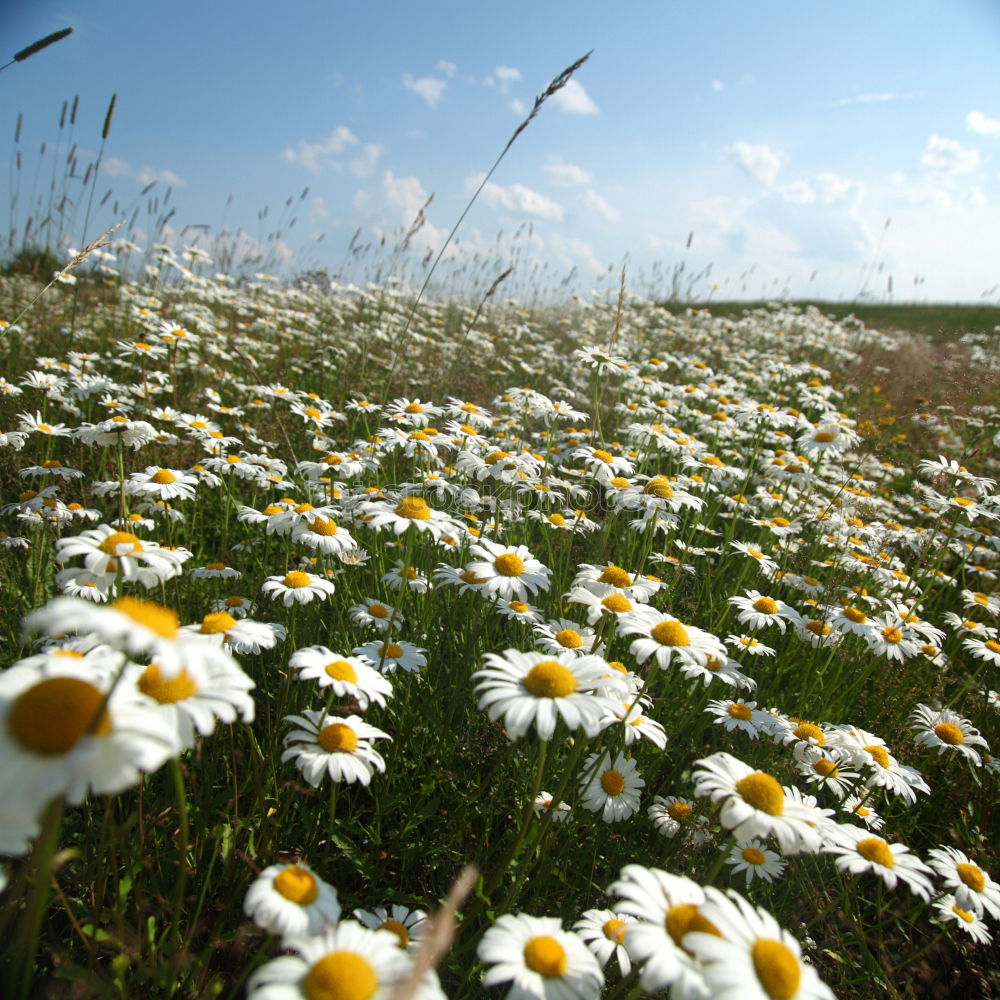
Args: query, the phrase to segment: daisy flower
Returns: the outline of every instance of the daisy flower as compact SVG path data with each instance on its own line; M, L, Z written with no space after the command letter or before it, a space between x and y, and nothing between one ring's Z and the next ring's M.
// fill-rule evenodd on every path
M640 982L644 992L654 993L671 986L673 996L685 997L705 994L700 967L691 954L681 945L685 935L696 928L712 932L715 928L700 912L706 897L702 887L689 878L670 874L659 869L630 864L621 869L619 879L608 888L608 894L619 898L614 907L617 913L635 918L627 923L624 944L632 962L641 966Z
M971 636L962 640L962 645L973 658L980 659L1000 668L1000 643L994 639Z
M743 635L729 634L726 639L726 643L742 652L752 656L771 656L775 655L775 649L762 643L753 636L742 634Z
M844 797L850 790L856 787L860 777L859 772L850 768L849 764L850 756L842 750L822 748L805 742L799 742L794 749L798 772L809 782L820 783L839 799Z
M711 929L696 927L683 939L685 944L699 960L709 995L727 1000L834 1000L834 992L820 980L814 968L802 960L800 944L764 909L753 906L732 889L725 894L709 886L701 913Z
M787 866L776 852L769 850L760 840L752 840L734 845L725 861L731 868L734 874L744 873L747 886L756 878L761 878L768 882L773 882L775 878L780 878Z
M583 771L584 779L581 783L581 806L591 812L602 812L602 820L609 823L627 819L638 811L641 792L646 783L638 773L635 761L620 753L612 760L609 754L591 754L584 762Z
M267 933L283 937L318 934L327 927L335 925L340 918L341 911L336 890L316 875L310 867L301 860L293 864L275 864L263 870L247 891L243 905L244 914Z
M303 681L315 680L321 690L332 686L332 693L337 697L354 697L363 712L372 702L384 707L393 690L391 682L361 658L353 656L345 657L338 656L325 646L319 645L297 649L289 659L289 667L299 671L298 678Z
M758 771L727 753L719 752L696 762L694 767L695 793L699 797L709 796L713 802L723 802L719 821L739 839L774 836L785 855L801 851L814 852L820 848L820 837L810 822L814 815L792 799L787 790L770 774Z
M305 710L302 716L287 716L283 719L300 727L285 736L284 741L287 748L282 754L281 761L293 760L311 786L318 787L325 776L336 782L369 784L375 771L385 772L385 760L371 745L371 739L392 739L388 734L366 723L357 715L343 717L327 715L324 711Z
M870 872L880 876L890 889L894 889L899 881L904 882L914 894L928 902L933 894L933 886L928 876L933 874L932 869L911 853L909 848L899 843L890 844L881 838L873 835L869 830L839 823L829 829L829 840L822 848L823 852L834 855L838 869L855 875Z
M112 673L80 658L48 657L45 666L19 662L0 673L0 757L5 762L0 781L0 796L10 811L37 812L56 795L64 795L72 805L82 802L89 792L112 795L137 784L141 772L152 773L179 751L170 724L158 716L151 701L133 685L112 683Z
M533 804L533 808L536 815L542 815L547 811L552 810L551 820L554 824L564 822L570 817L571 807L566 803L561 801L557 803L553 795L546 791L541 791L535 799Z
M532 629L539 637L536 643L543 651L557 655L565 653L583 655L592 652L597 635L589 628L584 628L574 621L567 619L557 619L535 624Z
M513 600L508 602L499 602L493 607L497 613L510 620L520 620L534 625L541 621L541 613L539 609L526 602Z
M413 496L402 497L394 506L384 501L366 501L359 504L360 519L371 528L379 530L388 526L397 536L402 534L411 526L422 532L426 531L436 540L445 535L457 535L461 531L450 516L441 511L429 507L424 498Z
M955 901L959 907L972 911L981 918L986 911L993 919L1000 919L1000 886L965 854L957 849L948 846L932 849L928 855L931 866L945 882L948 889L953 891Z
M272 648L286 637L286 628L278 623L266 623L253 621L246 617L236 618L227 607L223 610L212 611L204 615L201 624L182 626L181 633L218 637L217 641L223 641L235 654L256 654L263 650Z
M715 636L693 626L683 624L668 614L644 607L632 613L620 615L618 622L618 635L639 635L630 645L630 653L641 665L652 656L661 669L666 669L674 658L687 662L705 664L709 657L724 658L726 654L723 646Z
M137 472L131 474L125 484L125 489L128 494L166 500L179 499L194 499L198 478L181 471L152 466L141 473Z
M350 533L330 517L318 513L315 517L298 519L291 525L291 537L293 541L301 543L314 550L325 554L339 556L350 552L357 548L357 543Z
M984 925L982 919L975 912L964 909L958 905L955 895L948 894L933 902L934 907L937 912L937 919L945 924L953 923L966 933L970 935L977 944L989 943L992 939L992 935Z
M746 556L756 561L762 572L770 574L778 569L777 561L765 554L753 544L734 541L730 543L732 547Z
M432 587L428 577L420 573L413 566L404 566L403 560L397 560L390 571L381 576L381 581L392 590L399 591L405 582L407 587L410 591L417 593L425 593Z
M83 556L84 568L93 573L104 574L115 568L124 581L137 581L148 589L181 574L181 566L193 554L183 549L165 549L151 541L142 541L133 534L119 530L106 523L76 536L60 538L55 543L57 561L61 564L77 556Z
M258 968L250 977L247 987L247 1000L325 1000L329 998L366 997L372 1000L387 1000L399 985L411 976L412 963L407 953L399 948L397 937L389 931L372 931L351 920L341 920L333 927L328 927L316 936L293 936L283 943L296 954L278 957ZM422 978L412 996L412 1000L445 1000L434 972L428 971Z
M427 915L423 910L409 908L398 904L392 904L390 908L376 907L372 912L357 908L352 913L363 926L372 930L385 930L394 933L398 940L398 947L403 950L414 951L419 944L428 926Z
M625 680L600 657L588 655L555 657L536 652L523 652L509 648L503 655L487 654L485 668L473 674L480 710L486 710L492 722L501 717L510 740L517 740L534 726L540 739L550 741L560 718L571 731L582 727L587 737L593 737L602 729L613 702L603 691L626 688Z
M842 801L841 809L851 814L852 818L860 819L868 829L878 831L884 826L884 820L858 796L848 796Z
M611 710L614 722L620 723L623 728L625 744L629 746L637 739L647 739L661 749L666 748L667 736L664 727L658 722L644 714L644 709L651 705L651 700L647 698L636 698L632 695L628 695Z
M396 628L404 624L404 617L398 610L383 604L371 598L366 598L363 604L355 605L348 609L348 614L352 621L363 626L373 626L378 632L388 632L391 621Z
M666 838L672 838L682 831L694 844L699 844L708 839L707 827L708 823L707 818L694 814L695 804L692 800L676 796L662 796L656 795L647 810L647 814L658 834Z
M598 1000L604 983L604 976L597 959L580 937L563 929L559 918L538 917L522 914L503 914L483 936L477 948L478 958L488 967L482 982L487 987L511 983L506 1000L564 1000L571 997L575 1000Z
M334 593L334 583L315 575L299 570L294 570L283 576L269 576L261 587L262 593L269 595L272 600L281 600L285 607L290 607L297 603L302 604L311 602L315 598L324 600Z
M587 625L594 626L602 616L610 614L616 616L634 611L636 607L631 600L622 593L611 591L603 596L585 587L575 587L564 597L568 602L582 605L587 608Z
M749 590L742 596L729 597L728 601L740 610L738 622L749 626L752 632L774 624L784 634L787 621L795 625L800 624L801 618L798 612L786 603L761 594L755 590Z
M587 945L597 959L602 969L615 957L622 977L627 976L631 970L631 960L624 946L624 938L629 920L609 909L588 909L575 923L573 929Z
M944 708L936 711L925 704L919 704L911 716L912 723L911 727L916 733L914 741L917 745L938 749L939 754L950 749L960 754L977 767L981 765L980 753L972 747L979 746L988 751L988 744L969 720L965 719L950 709Z
M176 669L167 677L156 661L145 667L130 663L124 674L143 694L158 704L157 714L168 724L179 747L190 748L195 744L195 735L208 736L213 732L217 720L229 725L238 720L248 724L254 720L254 702L249 693L256 685L227 653L217 647L202 649L198 660Z
M763 728L762 719L767 714L756 710L756 702L745 703L742 698L735 700L711 700L704 711L716 716L715 724L721 724L728 733L737 729L754 739L758 738Z
M533 557L525 546L506 546L500 543L483 540L471 547L470 554L475 558L466 566L467 570L483 580L482 591L489 598L497 597L508 602L515 599L523 601L529 596L548 589L551 570Z
M362 657L383 673L394 673L398 668L406 672L415 672L426 666L427 660L423 654L425 650L411 643L401 640L390 642L376 640L355 648L351 651L356 656Z

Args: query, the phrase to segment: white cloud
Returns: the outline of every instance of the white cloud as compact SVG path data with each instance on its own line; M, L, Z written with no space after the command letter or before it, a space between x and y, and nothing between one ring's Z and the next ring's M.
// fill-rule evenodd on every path
M819 197L825 204L837 201L846 196L853 186L853 182L832 172L824 172L817 175L815 179L819 187Z
M565 213L561 205L544 195L520 184L515 184L505 187L488 181L480 196L489 205L519 214L546 221L562 222ZM482 181L484 174L473 174L467 179L466 186L468 190L474 191Z
M318 173L325 166L340 166L334 158L361 142L347 126L336 126L326 138L316 143L310 143L300 139L295 148L287 147L282 153L282 158L288 162L299 165L314 173Z
M783 161L783 155L765 144L754 145L741 140L734 143L725 149L725 154L728 159L752 178L769 187L774 184Z
M448 60L442 59L438 61L435 67L436 71L443 73L448 79L453 78L458 68L456 64Z
M839 106L861 103L882 103L896 101L912 100L923 96L918 92L904 92L885 91L881 92L872 92L838 99L834 103Z
M571 78L562 88L553 95L552 100L556 106L567 113L581 115L596 115L600 113L597 105L588 94L582 84Z
M601 196L591 189L589 189L581 196L585 206L595 211L609 222L617 222L621 220L621 213L611 205Z
M806 180L796 180L778 188L777 192L785 201L798 205L811 204L817 200L817 195L814 189Z
M931 170L950 175L971 172L978 168L980 161L980 151L972 147L964 147L956 140L932 134L921 158L921 164Z
M435 107L442 97L447 85L447 80L429 76L414 79L409 73L405 73L403 79L404 86L422 97L431 108Z
M165 169L156 169L147 165L136 172L135 179L144 186L153 182L161 183L170 186L183 186L187 183L172 171Z
M374 172L382 152L382 147L375 144L365 143L362 147L361 153L350 161L348 165L351 172L357 177L366 177Z
M722 81L717 79L713 79L710 84L711 88L714 92L721 92L724 88L726 84Z
M969 129L978 134L986 136L1000 136L1000 120L992 118L977 110L969 111L966 117L966 124Z
M497 88L501 94L506 94L511 84L521 80L522 76L521 72L516 68L504 65L500 65L495 68L493 73L484 78L483 83L488 86Z
M522 116L526 114L528 109L524 102L515 98L508 102L508 107L518 115Z
M117 176L128 177L143 186L153 183L161 183L168 186L181 187L186 185L186 181L168 169L157 169L147 165L134 170L129 163L117 157L112 156L102 160L101 170L109 176Z
M597 258L593 248L590 244L578 238L561 236L557 234L552 234L549 241L553 250L562 257L564 263L571 266L576 266L582 263L588 268L596 272L604 272L605 268Z
M553 185L563 187L585 186L593 183L593 174L576 165L557 162L545 165L543 169Z

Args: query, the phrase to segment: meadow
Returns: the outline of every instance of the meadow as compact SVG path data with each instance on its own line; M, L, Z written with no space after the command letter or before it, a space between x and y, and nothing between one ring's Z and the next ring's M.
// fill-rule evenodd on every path
M200 249L140 248L113 236L41 295L42 281L13 272L0 280L0 448L4 670L0 674L4 997L237 997L324 1000L393 997L988 997L996 994L998 762L998 552L996 333L933 338L779 303L727 314L658 305L620 287L558 309L502 297L423 299L391 279L359 286L226 273Z

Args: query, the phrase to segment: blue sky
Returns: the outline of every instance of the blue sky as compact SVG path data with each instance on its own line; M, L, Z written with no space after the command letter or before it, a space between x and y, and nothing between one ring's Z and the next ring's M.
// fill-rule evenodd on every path
M517 270L508 287L521 294L533 283L557 286L573 267L575 291L609 288L626 259L629 288L664 294L678 265L699 298L811 296L850 300L862 294L900 299L981 301L1000 299L1000 4L993 0L843 0L839 4L679 0L611 5L606 2L387 2L174 0L169 5L117 0L37 0L2 6L0 30L6 58L45 34L72 25L74 35L0 74L0 129L10 147L20 111L22 171L7 171L20 213L13 221L23 227L30 204L46 204L54 166L76 142L80 173L97 153L108 98L119 95L95 195L114 194L90 219L87 237L139 204L138 226L153 228L149 199L167 195L176 210L165 236L182 246L198 235L184 224L244 230L247 247L281 229L279 252L289 270L319 265L344 274L345 251L359 226L362 245L386 236L385 257L432 193L427 221L411 242L414 259L437 250L479 181L548 80L589 49L591 58L520 136L461 227L449 266L491 278L513 262ZM63 102L80 96L76 125L58 129ZM371 268L375 250L354 257Z

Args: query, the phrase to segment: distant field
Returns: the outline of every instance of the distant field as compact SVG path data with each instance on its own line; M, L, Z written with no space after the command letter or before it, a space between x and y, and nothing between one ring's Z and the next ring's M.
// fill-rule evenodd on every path
M871 328L899 330L927 335L937 340L947 341L966 332L992 332L1000 323L1000 306L971 304L925 303L910 304L904 303L858 304L812 300L796 300L790 304L803 308L813 305L822 312L839 320L852 314ZM689 302L680 308L707 308L715 316L738 316L751 309L763 307L766 302L728 301L704 303Z

